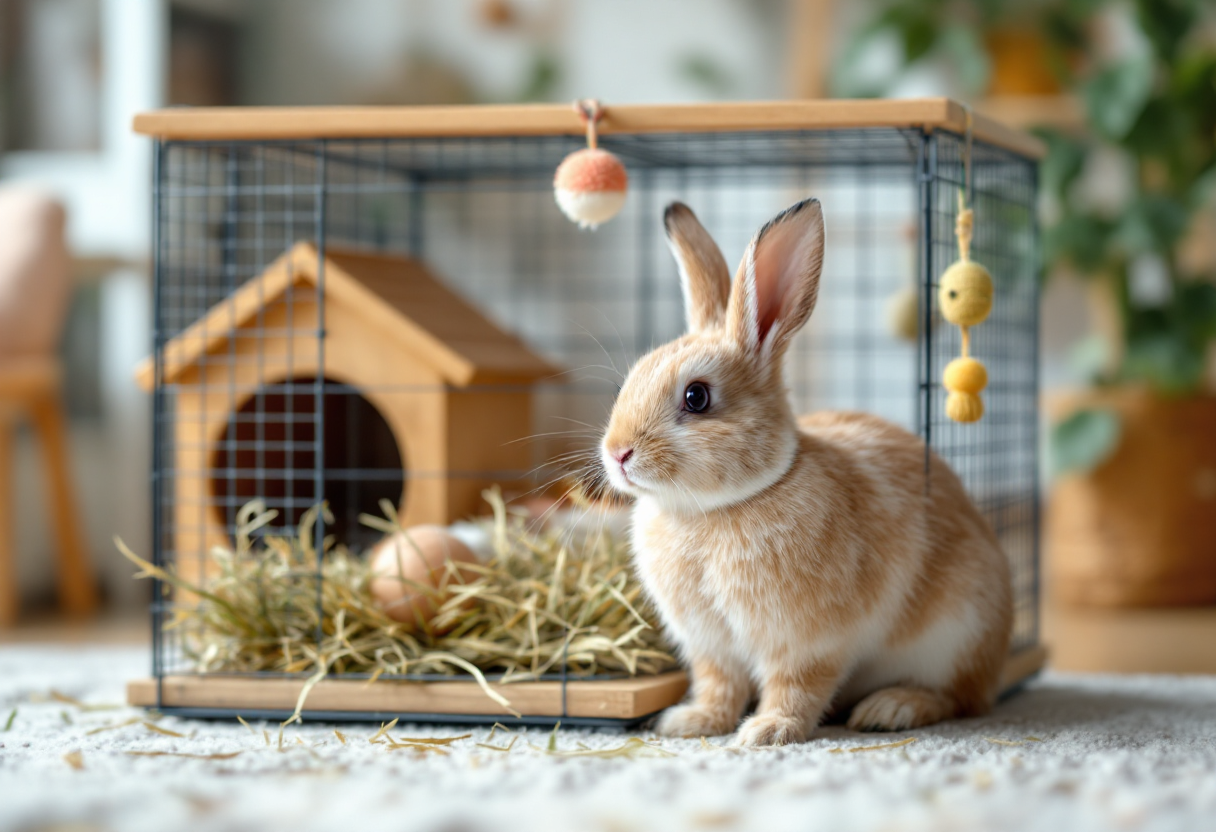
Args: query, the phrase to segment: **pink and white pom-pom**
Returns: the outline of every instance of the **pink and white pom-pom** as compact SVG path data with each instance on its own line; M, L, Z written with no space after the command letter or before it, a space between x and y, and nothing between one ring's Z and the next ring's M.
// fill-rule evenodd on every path
M588 147L569 154L557 168L554 181L555 199L563 213L582 228L593 229L615 216L624 206L628 183L628 175L623 165L615 155L597 147L596 125L602 114L597 101L576 102L575 108L587 125Z

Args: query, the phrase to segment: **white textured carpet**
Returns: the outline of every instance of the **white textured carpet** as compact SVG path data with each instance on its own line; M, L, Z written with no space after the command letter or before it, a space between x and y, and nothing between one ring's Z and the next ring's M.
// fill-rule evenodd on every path
M90 703L119 703L125 679L146 673L148 658L143 649L0 648L0 829L213 830L434 830L438 832L721 829L794 830L1216 830L1216 678L1048 676L983 719L957 722L898 735L861 735L832 727L805 745L785 749L736 752L691 741L663 741L660 747L675 756L621 759L567 758L545 755L546 735L539 730L523 734L509 754L477 747L488 730L450 745L447 757L367 743L375 727L347 724L343 746L327 724L287 728L282 752L239 724L162 719L156 724L188 738L157 734L138 724L92 734L88 731L138 716L132 709L89 711L46 698L52 689ZM562 731L556 741L561 751L620 746L625 735ZM462 729L397 726L392 736L454 736ZM832 751L908 737L917 741L899 748L850 753ZM136 751L239 755L222 760L130 755ZM2 724L15 706L18 714L7 732ZM79 750L79 771L64 759ZM510 740L500 731L491 744Z

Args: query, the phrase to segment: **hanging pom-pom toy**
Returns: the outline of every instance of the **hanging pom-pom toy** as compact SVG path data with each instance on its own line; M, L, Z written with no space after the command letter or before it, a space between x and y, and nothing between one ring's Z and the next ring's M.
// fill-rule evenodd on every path
M945 270L940 280L939 307L946 321L961 327L961 357L952 360L943 371L942 383L947 391L946 415L954 421L966 423L978 421L985 410L979 393L987 386L987 370L981 362L970 356L970 328L983 322L990 313L993 302L993 281L987 269L970 259L970 247L973 231L973 212L966 206L964 192L960 191L958 216L956 227L960 259Z
M588 147L569 154L557 168L554 181L556 202L564 214L582 228L593 229L614 217L624 205L628 183L628 176L623 164L614 154L598 148L596 126L603 116L603 110L595 99L575 102L574 108L586 126Z

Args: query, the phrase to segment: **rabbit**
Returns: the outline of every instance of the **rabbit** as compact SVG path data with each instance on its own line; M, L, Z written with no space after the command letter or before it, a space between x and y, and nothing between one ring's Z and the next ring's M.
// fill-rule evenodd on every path
M691 672L690 701L664 711L655 726L661 735L691 737L737 733L736 743L747 747L805 742L826 714L851 711L846 724L856 730L891 731L916 728L950 718L984 714L993 705L1010 639L1012 609L1009 565L991 529L948 466L919 437L872 415L833 411L795 418L783 381L783 356L815 307L824 251L824 223L820 202L809 198L776 215L753 236L732 283L723 255L687 205L672 203L663 219L677 265L686 308L687 334L638 359L622 385L598 452L608 486L633 497L631 539L635 567L665 629ZM758 693L755 713L738 725Z

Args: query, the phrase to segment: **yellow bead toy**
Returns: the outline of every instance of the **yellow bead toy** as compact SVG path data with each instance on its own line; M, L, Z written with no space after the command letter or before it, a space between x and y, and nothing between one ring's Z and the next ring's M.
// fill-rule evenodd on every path
M967 423L978 421L983 415L984 409L983 402L979 395L963 392L950 392L947 397L945 410L948 417L956 422Z
M987 371L983 364L970 356L970 328L983 322L991 312L993 301L993 281L988 271L981 265L970 260L970 246L973 229L973 212L965 206L963 192L959 193L959 215L955 226L961 259L946 269L940 280L938 297L941 314L947 321L960 327L962 341L961 356L950 362L943 372L942 383L948 393L945 410L948 417L956 422L967 423L978 421L983 416L984 406L979 394L987 386Z
M943 317L948 321L960 326L975 326L984 321L992 309L993 287L991 276L983 266L972 261L960 260L949 267L940 279L939 302Z

